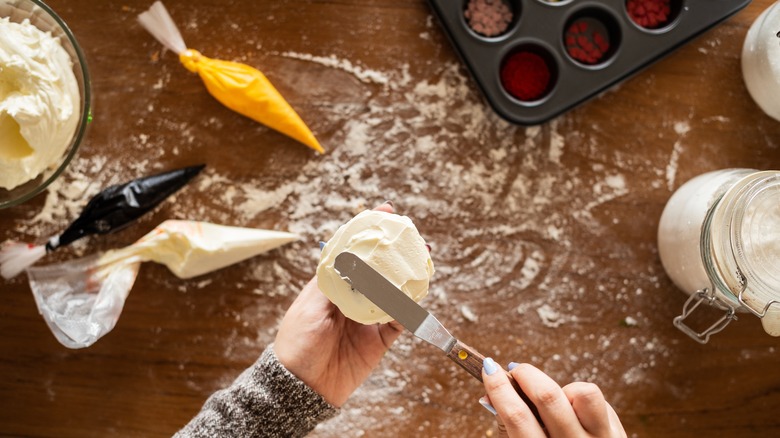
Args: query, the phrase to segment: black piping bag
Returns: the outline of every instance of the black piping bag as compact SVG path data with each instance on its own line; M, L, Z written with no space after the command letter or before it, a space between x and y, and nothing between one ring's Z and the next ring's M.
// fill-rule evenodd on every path
M154 208L185 185L203 169L206 165L197 165L140 178L123 184L111 186L103 190L90 200L78 218L62 233L52 237L44 244L38 245L15 242L6 242L0 249L0 274L8 280L35 263L48 253L52 252L58 248L69 244L83 237L95 234L107 234L124 228Z

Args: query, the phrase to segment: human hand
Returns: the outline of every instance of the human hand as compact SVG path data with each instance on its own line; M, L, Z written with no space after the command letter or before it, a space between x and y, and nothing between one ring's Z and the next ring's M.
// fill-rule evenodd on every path
M537 408L545 426L546 432L535 418L531 411L510 384L509 378L492 359L486 357L483 368L483 379L489 401L496 411L499 428L499 438L533 437L593 437L603 438L626 437L626 433L615 411L606 401L600 389L595 384L583 382L570 383L562 388L546 374L531 365L511 363L508 368L512 377Z
M318 288L316 275L303 289L284 316L275 340L274 350L280 362L297 377L322 396L331 405L340 407L378 364L388 349L404 329L396 321L386 324L363 325L346 318L341 312ZM385 203L373 210L393 213L393 208L390 203Z

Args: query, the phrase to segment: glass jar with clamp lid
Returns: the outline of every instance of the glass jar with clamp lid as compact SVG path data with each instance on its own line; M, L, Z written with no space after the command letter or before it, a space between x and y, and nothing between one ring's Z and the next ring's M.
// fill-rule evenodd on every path
M682 314L674 319L674 325L700 343L706 343L711 335L722 330L742 312L752 314L760 318L765 331L774 336L780 336L780 171L759 171L751 169L727 169L699 175L681 186L668 201L661 218L658 233L659 254L665 270L676 285L690 296L683 308ZM695 331L685 321L703 302L725 312L721 317L702 331Z

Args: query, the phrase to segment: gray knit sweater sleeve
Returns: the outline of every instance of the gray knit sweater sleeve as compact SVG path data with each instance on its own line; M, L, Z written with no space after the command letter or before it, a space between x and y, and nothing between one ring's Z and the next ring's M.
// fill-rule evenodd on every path
M246 370L227 388L216 392L207 400L199 414L174 436L178 438L193 437L301 437L306 435L319 423L338 414L338 409L330 405L317 393L287 370L277 359L271 343L254 365Z

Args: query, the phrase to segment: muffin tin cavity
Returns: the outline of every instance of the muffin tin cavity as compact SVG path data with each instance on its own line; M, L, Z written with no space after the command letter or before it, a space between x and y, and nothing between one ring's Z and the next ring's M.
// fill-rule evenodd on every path
M491 107L508 121L524 125L540 124L592 98L643 69L724 20L749 4L750 0L434 0L428 1L453 45Z
M626 0L626 11L630 19L638 26L643 29L652 30L664 29L670 26L679 15L682 9L683 0Z
M616 53L621 41L620 27L616 18L606 11L599 8L586 8L572 15L567 21L564 27L563 42L566 53L571 59L580 64L592 66L605 64Z
M517 21L520 13L518 2L506 0L465 0L463 15L467 26L479 36L490 38L498 37L508 32Z
M523 44L516 47L505 56L500 66L500 80L504 90L514 98L522 102L531 102L540 100L549 94L556 84L558 76L558 68L550 52L540 46L532 44Z

